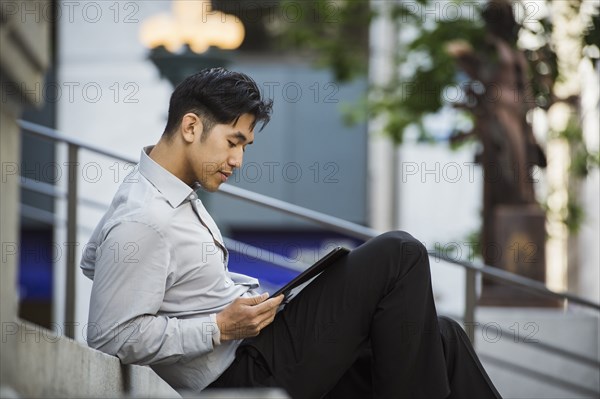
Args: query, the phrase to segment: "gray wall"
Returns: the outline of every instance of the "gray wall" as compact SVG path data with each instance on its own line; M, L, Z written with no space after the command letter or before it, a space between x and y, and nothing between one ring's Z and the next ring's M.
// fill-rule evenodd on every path
M364 81L343 85L336 83L327 71L313 69L306 63L283 64L279 63L261 63L242 60L229 68L243 70L256 80L265 95L275 100L272 120L262 132L255 132L255 143L247 148L243 167L228 181L233 185L361 224L366 223L366 149L367 137L365 124L350 126L345 125L340 111L344 104L354 104L364 93L366 86ZM207 196L207 203L214 216L224 227L285 228L305 226L301 221L229 198L221 194Z

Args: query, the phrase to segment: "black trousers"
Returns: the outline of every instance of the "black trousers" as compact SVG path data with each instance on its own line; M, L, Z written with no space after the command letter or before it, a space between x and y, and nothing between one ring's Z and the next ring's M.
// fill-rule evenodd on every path
M500 397L480 363L467 337L458 324L447 318L438 318L433 299L427 251L422 244L407 233L396 231L383 234L361 245L324 272L278 313L274 321L256 337L244 340L238 349L234 363L208 388L225 387L281 387L294 398L440 398L470 398L483 399Z

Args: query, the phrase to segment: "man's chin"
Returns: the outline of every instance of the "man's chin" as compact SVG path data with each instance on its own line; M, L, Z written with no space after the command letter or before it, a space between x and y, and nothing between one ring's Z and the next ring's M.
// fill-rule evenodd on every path
M217 184L206 187L205 186L205 191L210 192L214 192L218 191L219 188L222 183L217 183Z

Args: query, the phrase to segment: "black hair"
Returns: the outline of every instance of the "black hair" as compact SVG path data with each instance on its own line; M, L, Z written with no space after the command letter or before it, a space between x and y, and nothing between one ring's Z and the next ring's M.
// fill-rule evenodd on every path
M170 99L167 124L163 136L171 137L176 129L180 124L184 115L191 112L201 116L203 124L203 139L209 133L216 124L227 124L236 123L240 116L247 113L255 117L252 128L260 121L261 125L260 131L269 122L273 103L272 99L262 100L260 91L255 81L244 73L229 71L223 68L211 68L202 70L188 77L175 88Z

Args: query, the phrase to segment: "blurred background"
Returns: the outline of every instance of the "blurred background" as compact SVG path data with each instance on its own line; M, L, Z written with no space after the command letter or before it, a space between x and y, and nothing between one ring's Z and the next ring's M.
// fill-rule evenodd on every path
M505 398L597 397L600 392L600 233L599 229L600 55L599 4L595 0L383 1L322 0L104 1L1 1L0 6L2 182L2 393L7 396L168 396L176 394L147 368L120 366L118 360L84 347L91 283L77 268L89 236L144 147L155 143L165 129L170 91L185 77L204 67L223 66L254 77L265 96L274 99L274 117L247 151L243 165L218 194L199 193L221 229L231 252L230 270L257 276L266 291L274 290L336 245L354 248L376 233L398 228L410 232L429 248L437 311L462 321L493 381ZM78 384L65 380L65 374L76 375Z

